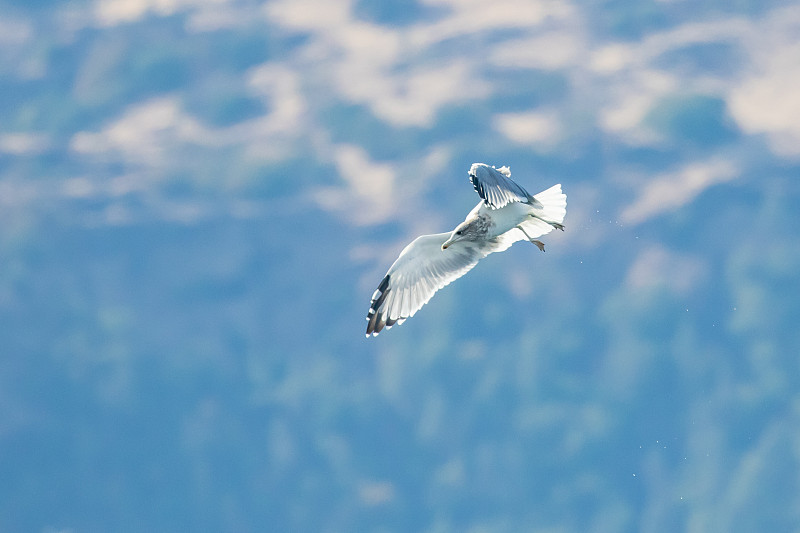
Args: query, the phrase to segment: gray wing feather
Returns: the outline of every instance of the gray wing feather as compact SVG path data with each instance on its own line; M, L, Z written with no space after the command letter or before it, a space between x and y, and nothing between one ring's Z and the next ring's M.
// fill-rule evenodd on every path
M510 179L510 171L505 167L498 169L482 163L474 163L470 169L469 177L475 189L487 205L493 208L498 209L512 202L530 203L535 201L527 191Z
M368 324L366 332L367 336L376 335L384 329L400 323L412 316L440 289L471 270L479 260L492 252L497 245L491 241L484 246L471 242L459 241L442 251L441 246L451 234L449 233L420 236L405 248L386 274L373 295L367 317Z

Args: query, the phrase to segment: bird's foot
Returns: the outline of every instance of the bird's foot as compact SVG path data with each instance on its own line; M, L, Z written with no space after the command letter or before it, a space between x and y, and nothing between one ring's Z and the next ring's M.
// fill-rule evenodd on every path
M534 244L543 252L545 251L544 245L541 241L531 238L525 230L521 225L518 225L517 228L520 229L530 242Z

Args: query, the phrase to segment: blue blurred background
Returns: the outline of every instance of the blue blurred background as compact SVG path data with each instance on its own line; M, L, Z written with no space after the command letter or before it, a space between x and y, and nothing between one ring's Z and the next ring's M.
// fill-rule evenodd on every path
M446 532L786 532L800 530L800 31L800 6L794 1L306 0L0 0L0 530L55 532L155 531ZM560 182L568 195L567 230L546 236L546 255L523 242L488 259L439 294L411 320L373 339L363 338L369 297L398 252L416 235L451 230L478 201L465 173L473 162L510 166L515 179L533 193Z

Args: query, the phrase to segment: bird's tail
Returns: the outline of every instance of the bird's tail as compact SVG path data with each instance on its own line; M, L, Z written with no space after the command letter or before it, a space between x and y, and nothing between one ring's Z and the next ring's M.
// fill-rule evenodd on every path
M540 205L533 204L536 209L536 216L550 223L562 224L566 213L566 196L561 189L561 184L557 184L533 196Z

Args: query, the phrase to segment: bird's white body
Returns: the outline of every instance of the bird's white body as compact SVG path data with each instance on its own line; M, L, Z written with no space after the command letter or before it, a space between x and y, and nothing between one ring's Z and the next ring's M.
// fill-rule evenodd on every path
M482 258L492 253L503 251L518 240L528 240L544 251L544 244L535 239L549 232L554 228L563 229L562 223L566 213L566 198L559 184L533 196L511 180L508 167L495 168L481 163L472 164L469 174L472 183L482 200L452 232L420 236L405 247L391 267L373 295L367 318L367 335L377 335L384 327L389 328L414 315L438 290L469 271Z
M549 232L555 227L560 229L566 212L566 197L561 191L560 183L530 198L528 202L512 201L501 207L495 208L483 201L479 202L469 213L462 224L453 231L456 232L462 225L467 224L476 219L486 220L487 231L485 239L501 238L501 240L510 241L509 245L524 238L531 239Z
M466 221L473 217L489 217L492 223L489 227L489 232L487 237L492 238L499 236L514 228L519 224L529 219L534 208L526 204L515 202L498 209L493 209L488 206L482 201L475 206L465 219Z

